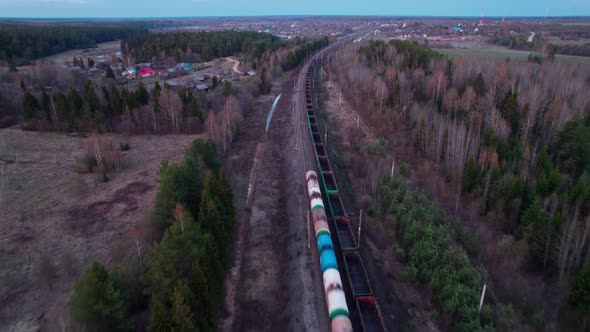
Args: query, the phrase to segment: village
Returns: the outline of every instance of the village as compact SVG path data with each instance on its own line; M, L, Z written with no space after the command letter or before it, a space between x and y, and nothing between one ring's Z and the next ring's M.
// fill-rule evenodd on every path
M147 87L153 87L156 83L169 86L174 89L185 88L191 89L195 92L208 92L212 86L223 85L227 81L235 83L246 77L256 76L256 70L245 70L239 61L230 57L215 59L211 61L199 63L174 63L168 60L166 64L158 63L140 63L125 65L125 62L132 63L128 59L123 60L124 56L120 50L106 49L103 53L97 54L100 47L96 50L87 52L89 54L75 54L69 59L48 59L48 61L55 62L62 60L61 68L86 76L93 81L98 81L105 78L114 78L117 85L135 89L140 82ZM78 50L83 52L88 50ZM85 55L89 55L84 60Z

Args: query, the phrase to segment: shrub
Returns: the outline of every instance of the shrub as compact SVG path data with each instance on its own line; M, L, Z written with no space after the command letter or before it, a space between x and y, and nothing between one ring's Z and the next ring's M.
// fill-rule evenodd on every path
M120 146L120 150L122 151L126 151L130 150L130 147L128 143L121 143Z

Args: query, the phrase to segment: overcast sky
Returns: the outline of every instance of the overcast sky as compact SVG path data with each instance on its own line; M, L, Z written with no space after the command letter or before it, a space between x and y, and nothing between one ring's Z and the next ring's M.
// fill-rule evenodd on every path
M590 16L590 0L489 0L485 1L469 0L334 0L156 0L0 0L0 17L67 18L122 17L180 17L278 15L412 15L445 16L479 16L483 4L485 16L559 16Z

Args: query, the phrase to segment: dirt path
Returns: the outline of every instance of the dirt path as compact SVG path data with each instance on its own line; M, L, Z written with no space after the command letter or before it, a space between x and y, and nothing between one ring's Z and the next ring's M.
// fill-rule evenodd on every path
M329 326L328 314L325 308L319 265L307 249L305 209L301 196L304 191L304 173L298 174L294 168L297 164L292 157L297 155L298 148L295 138L293 122L297 119L290 103L290 88L293 83L283 79L282 89L276 84L272 94L281 90L284 96L278 104L268 134L264 134L264 119L275 95L268 96L251 113L245 116L239 135L226 159L226 164L236 197L239 224L236 236L231 270L226 280L226 298L219 327L219 331L327 331Z
M239 63L240 62L230 57L226 57L225 59L229 61L234 63L232 68L234 72L235 72L237 73L242 75L245 74L238 69Z

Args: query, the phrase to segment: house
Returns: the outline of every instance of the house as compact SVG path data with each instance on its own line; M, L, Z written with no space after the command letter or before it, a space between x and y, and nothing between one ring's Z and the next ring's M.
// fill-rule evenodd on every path
M153 76L154 74L154 72L152 68L150 67L144 67L140 70L140 74L138 74L142 77L146 77Z
M207 85L203 84L197 84L195 88L200 92L207 92L209 88Z
M193 71L194 69L193 65L190 63L180 63L176 65L176 68L180 70L189 71Z
M254 71L249 71L245 73L244 76L255 76L256 74L256 72Z
M99 69L94 67L89 69L88 70L88 75L92 76L99 72Z

